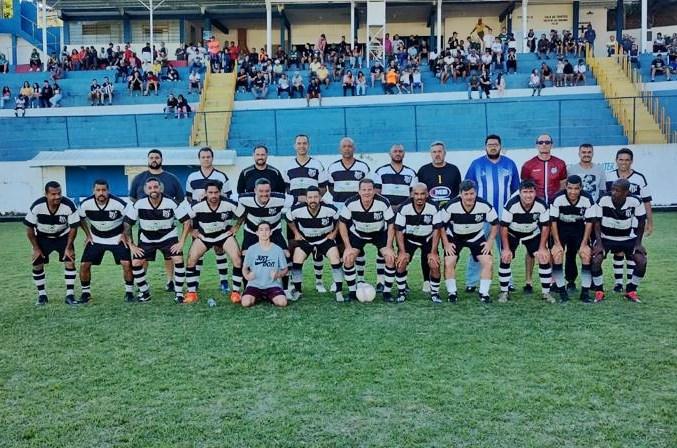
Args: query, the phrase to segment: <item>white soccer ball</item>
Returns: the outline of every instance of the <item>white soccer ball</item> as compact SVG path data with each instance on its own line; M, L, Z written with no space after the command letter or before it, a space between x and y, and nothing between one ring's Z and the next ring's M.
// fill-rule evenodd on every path
M376 294L376 290L372 285L365 283L359 283L356 288L356 296L359 302L364 303L372 302L375 298Z

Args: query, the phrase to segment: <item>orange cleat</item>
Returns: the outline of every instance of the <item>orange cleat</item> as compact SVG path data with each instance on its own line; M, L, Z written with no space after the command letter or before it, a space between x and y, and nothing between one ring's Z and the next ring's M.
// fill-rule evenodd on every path
M241 296L240 292L236 291L232 291L230 297L230 301L235 304L237 304L241 302Z
M595 294L594 303L598 303L604 300L605 299L605 295L603 291L596 291Z
M630 291L626 293L625 296L628 300L634 303L641 303L641 301L638 295L637 291Z
M184 303L190 304L198 302L199 299L197 293L195 292L188 292L185 294Z

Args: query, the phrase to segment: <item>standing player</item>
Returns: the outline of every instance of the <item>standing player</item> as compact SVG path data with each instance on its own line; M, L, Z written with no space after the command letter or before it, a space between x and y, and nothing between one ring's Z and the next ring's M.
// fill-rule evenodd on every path
M240 303L240 290L242 279L242 274L240 249L231 229L231 222L235 215L237 204L228 198L222 196L222 184L216 180L208 180L204 186L205 198L192 206L189 213L192 219L184 228L184 234L188 228L193 228L193 241L189 251L187 263L187 293L185 299L187 303L198 302L197 287L199 272L197 268L198 262L208 250L213 248L217 257L230 257L233 268L233 290L230 296L231 303Z
M595 203L589 195L582 190L583 183L581 178L577 175L569 175L565 190L556 195L550 207L551 229L552 242L551 253L553 261L553 278L559 291L561 303L569 300L567 289L574 289L569 286L575 281L575 277L570 277L569 270L571 265L576 273L576 259L577 253L581 260L581 292L580 299L585 303L592 302L589 293L591 282L591 254L589 242L592 230L592 222L595 216ZM569 284L565 288L565 275L563 271L563 262L566 258L567 273L566 279Z
M376 192L387 198L396 214L401 205L409 201L411 197L411 186L417 183L416 172L408 166L404 165L403 161L405 154L403 145L399 144L395 144L390 148L390 153L391 162L376 169L373 176L376 185L380 185ZM382 292L383 288L384 261L380 253L377 257L377 292Z
M474 160L471 164L466 174L466 179L474 181L477 186L477 196L491 204L497 214L503 209L506 202L519 189L519 172L515 163L508 157L501 154L501 146L502 142L500 136L491 134L485 138L485 155ZM479 263L469 256L466 274L466 292L471 293L476 290L480 277L479 273L480 269ZM499 254L502 248L500 234L497 234L495 241ZM490 226L485 224L485 238L489 234Z
M262 178L267 179L272 188L272 192L284 193L286 189L283 177L280 171L276 168L268 164L268 148L263 145L259 145L254 148L253 156L254 160L254 164L242 170L238 179L237 190L238 194L254 192L257 181Z
M566 164L563 160L552 155L553 141L552 137L548 134L542 134L537 138L536 142L538 154L523 164L520 176L522 181L529 180L535 184L536 197L549 205L552 201L557 193L563 189L567 178L567 173ZM526 294L533 292L532 279L532 275L534 260L529 253L525 259L525 268L526 266L524 291Z
M271 225L266 221L261 221L257 224L256 233L258 242L250 246L244 258L243 267L243 274L248 283L241 300L243 307L251 307L259 300L270 300L275 306L282 307L288 306L281 279L287 278L288 268L282 248L271 241Z
M593 283L595 287L595 302L601 302L605 297L603 286L602 263L608 253L621 254L627 259L632 259L635 263L631 280L627 286L625 297L629 300L636 303L641 302L637 293L637 288L645 273L647 261L646 251L642 244L646 220L645 203L639 198L630 194L631 183L626 179L616 179L610 189L610 194L601 197L597 205L597 219L594 224L595 242L592 249L592 269Z
M198 158L200 165L200 170L190 173L186 182L186 199L191 206L201 201L205 196L206 184L211 181L216 181L221 183L221 189L222 195L226 198L232 197L232 189L227 175L213 166L214 153L212 149L208 147L203 147L198 152ZM227 258L225 252L221 251L219 252L215 251L216 264L219 276L221 290L225 295L229 291ZM203 264L203 258L200 258L195 266L196 270L196 280L199 286L199 278Z
M60 183L54 181L46 182L44 190L46 195L34 201L24 219L24 223L27 227L27 237L32 247L32 274L34 283L38 291L38 299L35 305L45 305L48 301L46 290L46 277L44 269L44 265L49 263L49 254L55 250L59 256L59 261L64 262L64 276L66 287L66 294L65 303L71 305L78 303L74 296L74 288L76 273L74 262L75 256L73 244L77 233L77 229L80 219L74 203L69 199L62 196Z
M440 209L449 201L459 194L459 188L462 178L459 170L455 165L446 162L446 150L444 142L436 141L430 145L430 151L432 162L421 167L417 174L418 180L428 186L429 200ZM430 275L426 261L422 257L421 262L424 282L423 287L423 292L430 292ZM432 248L436 251L438 248Z
M338 212L334 206L323 203L319 189L315 186L309 186L305 193L306 203L300 202L294 205L286 214L287 223L296 243L293 253L292 280L294 287L293 295L294 300L298 300L302 293L302 270L303 264L307 257L317 254L326 255L331 264L337 302L343 302L342 287L343 278L339 251L335 240L337 232Z
M339 230L344 246L343 260L345 276L350 292L350 300L356 299L356 278L355 259L364 249L367 244L373 244L385 260L385 269L383 299L387 302L393 302L391 291L395 269L395 257L392 247L395 235L394 224L395 216L387 199L375 193L375 185L373 179L362 179L359 183L359 191L358 195L347 201L340 214Z
M606 175L605 171L601 165L593 162L594 150L593 145L588 143L584 143L579 146L578 157L579 155L579 163L567 165L567 171L568 175L576 175L580 177L582 181L582 191L591 196L592 200L596 203L601 196L606 192Z
M309 152L310 143L308 135L300 134L296 136L294 145L296 157L282 173L286 185L287 191L294 199L294 204L306 202L306 192L307 188L314 187L319 189L320 197L325 195L327 184L327 175L324 167L320 161L314 158L310 157ZM314 266L316 290L321 293L327 292L322 281L323 257L323 253L317 253L313 255L314 257ZM290 246L290 252L294 255L293 240L293 235L288 228L287 235Z
M536 197L536 187L534 182L530 180L522 180L520 184L519 193L510 199L506 204L501 216L501 230L502 244L501 261L499 269L500 289L499 302L506 302L509 298L509 282L511 275L511 263L514 258L516 250L520 244L524 244L528 255L535 257L539 263L539 273L542 291L542 299L550 303L555 303L555 299L550 294L551 273L550 254L547 247L549 232L549 214L547 204L541 199Z
M644 204L646 217L644 232L649 237L653 231L652 197L648 184L644 175L632 169L632 165L634 158L633 152L628 148L621 148L616 155L616 161L617 169L608 173L607 180L607 191L610 191L613 182L619 179L627 179L630 185L629 189L631 195L638 196ZM614 292L623 292L623 253L616 253L613 258L614 281L615 279ZM634 260L633 257L626 257L627 269L627 278L629 282L633 277Z
M134 293L134 282L131 264L131 256L124 232L123 222L127 205L125 201L110 193L107 180L99 179L94 182L93 189L93 195L87 198L81 203L79 211L81 219L80 224L86 236L85 248L82 256L80 268L80 278L82 293L79 301L84 304L91 300L91 265L100 265L104 255L108 250L113 256L116 264L121 264L125 285L125 301L130 302L135 301Z
M151 177L145 181L145 191L146 197L140 199L127 209L124 222L125 234L133 257L132 264L134 279L139 292L138 301L147 303L151 298L148 284L146 280L146 270L147 262L155 260L156 252L160 251L166 260L171 260L174 266L174 276L173 283L175 295L175 300L178 304L183 302L183 285L185 274L182 251L184 242L183 233L179 239L176 226L176 221L184 223L190 218L186 210L172 199L163 195L163 186L159 179ZM134 243L132 232L132 226L138 222L139 228L138 245Z
M360 181L368 177L370 170L369 166L365 162L358 160L354 157L355 149L354 141L350 137L345 137L340 140L339 147L341 158L328 166L327 171L328 189L332 197L334 206L341 212L347 200L358 194ZM361 254L356 257L357 277L361 280L364 276L364 267L365 265L364 254ZM339 249L342 253L342 241L339 241ZM374 187L380 188L379 184Z
M465 246L469 249L473 258L479 263L481 268L480 277L479 298L482 303L491 303L489 293L491 284L493 259L492 250L498 231L499 220L496 212L490 204L477 196L477 186L473 180L465 180L460 185L460 196L453 199L440 211L440 222L446 229L441 236L445 252L445 282L448 294L448 302L457 303L456 266L461 251ZM485 224L491 225L489 234L486 239L484 230Z
M431 300L435 303L442 303L439 298L440 272L440 261L437 249L439 242L439 231L438 210L436 206L428 201L428 189L424 183L418 182L412 186L412 199L400 206L395 220L396 238L398 249L398 255L396 261L396 278L398 289L397 302L404 302L406 298L406 289L407 269L416 250L421 249L421 257L425 258L430 270L430 278Z

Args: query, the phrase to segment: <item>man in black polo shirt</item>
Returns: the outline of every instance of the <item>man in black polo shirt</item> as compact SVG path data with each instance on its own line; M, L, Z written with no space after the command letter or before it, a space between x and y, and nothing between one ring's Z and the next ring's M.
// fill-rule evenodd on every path
M286 189L284 179L280 171L267 163L268 155L268 148L263 145L259 145L254 148L253 156L254 160L254 164L244 169L240 174L237 185L237 190L238 194L254 192L256 183L259 179L264 178L268 180L271 186L272 192L285 193Z

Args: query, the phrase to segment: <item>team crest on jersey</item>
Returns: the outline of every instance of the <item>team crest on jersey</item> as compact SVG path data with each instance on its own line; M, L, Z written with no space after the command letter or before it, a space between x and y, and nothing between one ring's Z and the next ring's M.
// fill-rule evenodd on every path
M278 208L270 208L269 211L269 215L276 215L278 212Z
M171 214L171 210L167 209L166 209L162 211L162 214L163 218L170 218Z
M424 225L425 224L431 224L432 222L433 217L430 215L425 215L423 218Z
M532 218L534 221L538 221L540 217L540 213L534 213L532 214Z
M117 211L109 211L109 219L111 219L112 220L117 218Z
M475 216L475 221L478 223L482 221L483 221L484 217L483 215L479 214Z
M323 226L328 226L330 223L330 218L326 217L321 219L323 220L321 221Z
M220 217L221 216L220 220L221 219L223 221L225 221L227 218L227 214L225 213L221 213Z
M317 176L317 171L318 170L310 168L312 169L308 169L308 176L313 178Z
M374 214L374 218L375 220L379 220L383 219L383 213L381 212L375 212Z
M363 176L363 173L359 171L355 171L354 174L354 176L356 180L360 180Z
M552 174L557 174L558 170L558 168L556 167L552 167L550 171L551 171Z
M632 216L632 210L630 209L626 209L625 212L626 217L628 217L628 218Z
M412 180L412 176L408 175L405 175L404 178L404 180L406 184L410 184Z
M59 216L59 222L60 224L64 224L68 221L67 220L66 216Z

